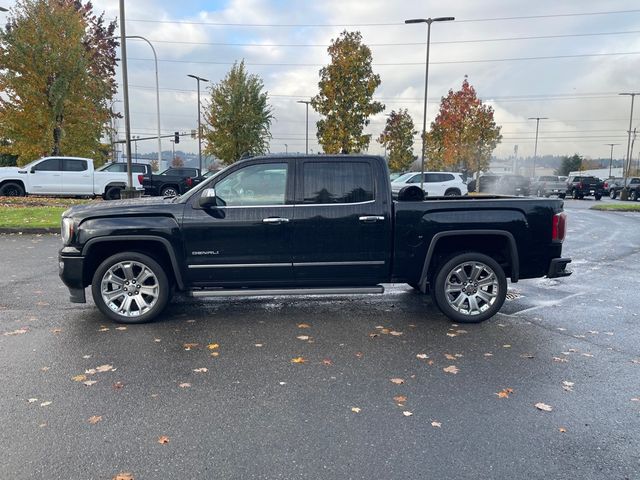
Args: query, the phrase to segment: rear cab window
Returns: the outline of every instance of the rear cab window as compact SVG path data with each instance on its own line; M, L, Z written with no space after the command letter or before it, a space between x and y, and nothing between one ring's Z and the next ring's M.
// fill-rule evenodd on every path
M330 205L347 204L371 202L375 200L375 185L373 172L371 164L365 161L307 161L302 163L302 167L299 199L301 204Z

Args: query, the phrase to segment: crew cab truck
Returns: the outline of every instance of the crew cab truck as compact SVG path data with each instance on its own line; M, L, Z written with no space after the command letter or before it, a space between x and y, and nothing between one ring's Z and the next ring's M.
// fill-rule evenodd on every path
M558 176L540 176L534 180L531 186L531 190L539 197L548 197L552 195L556 195L560 198L565 198L566 194L566 183L560 180Z
M593 195L595 200L599 201L602 197L604 193L604 182L597 178L592 176L570 176L566 185L566 194L571 196L574 199L582 199L586 196Z
M144 188L147 195L156 196L176 196L184 193L195 185L201 178L200 170L196 168L179 167L170 168L158 174L150 174L140 175L140 180Z
M73 207L63 214L61 236L64 244L59 253L59 275L70 290L71 302L85 303L85 288L91 285L92 299L103 314L119 323L141 323L156 317L165 307L174 290L198 297L304 294L365 294L384 293L382 283L397 282L408 283L421 293L430 292L436 305L455 322L481 322L497 313L505 300L508 277L512 282L537 277L560 277L570 275L566 267L572 260L561 256L566 227L562 200L500 197L430 197L426 200L408 201L401 190L398 201L393 200L385 160L375 156L260 156L237 162L179 197L139 199Z
M87 158L69 157L46 157L30 163L22 167L0 167L0 196L44 195L90 197L101 196L106 200L119 199L121 190L127 186L127 173L94 170L93 160ZM134 188L141 189L139 179L134 175Z

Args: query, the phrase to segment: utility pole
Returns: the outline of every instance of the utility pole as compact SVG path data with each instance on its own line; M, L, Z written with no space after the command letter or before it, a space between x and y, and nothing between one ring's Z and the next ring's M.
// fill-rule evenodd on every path
M631 97L631 105L630 118L628 132L628 136L627 153L625 163L623 170L623 187L621 191L621 200L628 200L628 195L629 193L627 185L627 179L630 167L631 157L631 130L633 119L634 100L636 95L640 95L640 92L625 92L623 93L619 93L619 95Z
M536 120L536 131L535 142L534 151L533 168L532 177L535 177L535 173L537 154L538 136L539 128L539 124L540 120L548 119L548 117L529 117L529 120Z
M133 187L131 156L130 118L129 102L128 79L126 43L125 20L125 11L124 0L119 0L120 20L120 28L121 54L123 86L124 116L125 126L125 140L127 160L127 187L120 194L126 198L135 198L137 191Z
M611 151L610 152L610 159L609 174L609 178L612 178L612 168L613 150L614 146L621 145L619 144L609 143L611 144L603 144L609 146L610 146Z
M305 150L305 154L309 154L308 142L309 138L308 119L309 107L310 101L302 100L300 100L296 102L298 103L305 104L306 106L306 124L305 122L306 128L306 135Z
M201 114L200 91L200 82L209 82L209 80L192 74L189 74L186 76L196 79L197 83L197 91L198 113L198 148L199 168L202 172L202 160L201 137L201 132L202 134L201 125Z

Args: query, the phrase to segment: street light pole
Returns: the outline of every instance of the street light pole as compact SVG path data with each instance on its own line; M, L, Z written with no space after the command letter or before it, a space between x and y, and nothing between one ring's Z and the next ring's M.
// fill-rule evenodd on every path
M610 146L610 161L609 174L609 178L612 178L612 168L613 150L614 146L621 145L619 144L610 143L608 144L603 144L609 146Z
M640 95L640 92L625 92L618 95L631 96L631 105L630 118L628 132L628 136L627 153L624 167L623 168L623 187L621 191L621 200L628 200L628 193L627 182L628 172L630 167L631 151L631 130L633 118L634 100L636 95Z
M197 91L198 113L198 148L199 168L202 172L202 160L201 137L201 117L200 94L200 82L209 82L209 80L192 74L189 74L186 76L196 79L197 83Z
M309 136L308 123L308 119L309 107L310 101L300 100L296 102L298 103L305 104L306 106L306 137L305 150L305 154L309 154L308 143Z
M288 154L288 144L285 143L284 145L285 147L285 154Z
M548 119L548 117L529 117L529 120L536 120L536 133L535 140L534 153L533 166L532 177L535 177L535 172L537 156L538 134L539 128L539 124L540 120Z
M121 47L123 88L124 116L125 124L125 140L127 160L127 187L123 192L126 197L133 197L134 193L133 184L131 160L131 148L130 125L129 97L128 92L128 77L127 60L126 43L125 20L125 9L124 0L119 0L120 26Z
M159 85L158 62L156 51L154 47L150 41L146 38L142 36L137 35L133 36L126 36L127 39L137 39L145 41L151 48L154 56L155 68L156 94L157 125L158 158L158 162L159 168L162 168L162 154L161 139L160 100Z
M420 188L424 191L424 169L426 145L426 120L428 97L427 99L428 89L429 63L430 43L430 35L431 23L436 22L453 21L456 17L435 17L437 18L417 19L411 19L405 20L405 24L427 23L427 38L426 59L425 82L424 107L423 118L422 140L421 155L421 179Z

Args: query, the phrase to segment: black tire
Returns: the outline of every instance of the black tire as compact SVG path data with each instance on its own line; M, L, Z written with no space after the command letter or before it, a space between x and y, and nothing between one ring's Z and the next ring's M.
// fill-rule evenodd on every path
M8 182L0 187L0 196L24 196L25 194L24 188L18 183L12 182Z
M178 196L179 194L177 187L171 186L166 186L162 188L161 193L162 196Z
M495 315L501 308L506 298L507 286L506 277L502 268L493 258L478 252L468 252L455 255L443 264L439 269L436 275L433 289L435 301L439 309L450 319L455 322L466 323L479 323ZM448 282L452 285L460 285L460 290L458 295L454 292L446 292L446 282L452 279L458 279L461 283ZM462 271L467 278L467 281L472 280L473 264L481 269L476 279L463 285L464 276L460 276ZM452 305L460 298L462 299L457 308ZM483 281L492 283L483 286L478 284ZM474 299L475 307L469 299ZM484 295L478 295L482 291Z
M446 191L444 195L447 196L461 196L461 194L460 190L456 189L450 189Z
M578 200L580 196L577 189L573 189L571 193L572 193L572 198Z
M562 193L557 196L561 199L565 199L566 195L565 193Z
M152 258L144 254L135 252L122 252L114 255L103 261L94 273L91 288L94 301L99 310L106 316L118 323L137 324L151 321L164 310L169 300L172 288L167 276L162 267ZM136 283L143 274L148 276L139 283ZM112 299L104 299L111 293ZM139 292L147 289L147 294ZM111 269L111 276L106 276ZM132 299L126 303L127 297ZM132 290L125 294L126 290Z
M638 191L636 190L632 190L629 197L631 201L637 201L638 199Z
M584 195L582 194L581 193L578 197L579 200L583 200L584 199Z
M104 201L105 200L117 200L121 198L121 193L122 187L114 186L110 186L112 187L107 187L103 196Z
M612 189L609 193L609 197L612 199L616 199L617 195L616 191Z
M602 196L601 194L597 194L595 195L594 196L595 200L597 201L601 200Z

